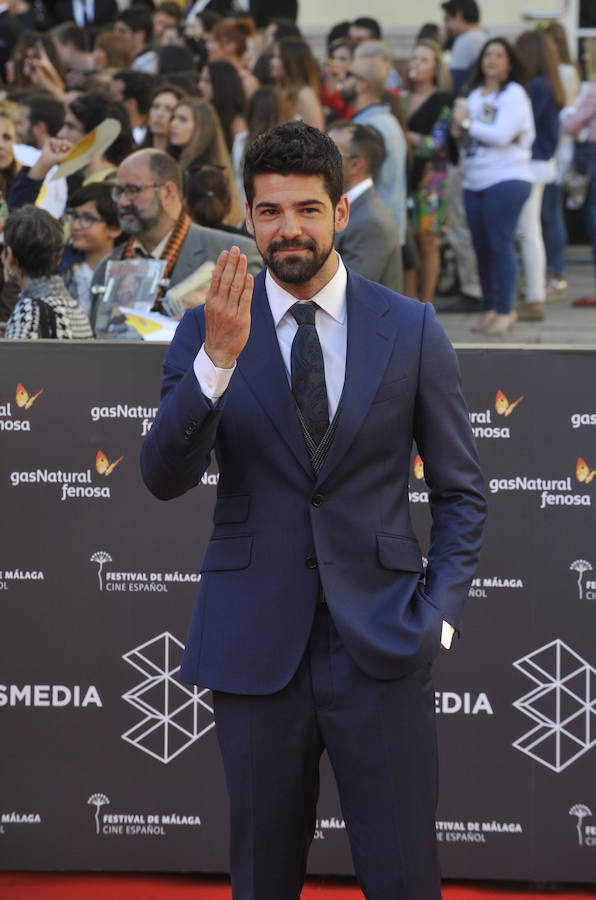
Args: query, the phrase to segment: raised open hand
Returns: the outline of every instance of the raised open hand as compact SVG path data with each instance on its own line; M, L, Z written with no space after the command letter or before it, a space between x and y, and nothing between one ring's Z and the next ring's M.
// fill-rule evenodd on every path
M219 368L232 368L237 358L246 344L250 330L250 310L253 288L253 276L247 273L247 258L236 245L229 251L222 251L215 266L205 304L206 335L205 342L205 351L215 366Z

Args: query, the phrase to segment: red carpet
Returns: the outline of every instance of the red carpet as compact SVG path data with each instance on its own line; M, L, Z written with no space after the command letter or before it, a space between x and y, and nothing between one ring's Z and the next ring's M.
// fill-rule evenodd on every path
M92 873L83 874L0 872L0 900L187 900L231 900L231 891L227 880L185 875L151 875ZM536 888L484 883L459 883L449 882L442 887L444 900L541 900L593 900L596 896L596 886L559 888L546 891ZM302 893L302 900L356 900L363 897L357 886L346 880L324 879L310 879Z

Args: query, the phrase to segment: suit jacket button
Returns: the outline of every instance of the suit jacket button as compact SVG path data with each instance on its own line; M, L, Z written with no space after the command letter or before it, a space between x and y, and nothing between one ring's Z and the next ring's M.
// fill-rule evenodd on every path
M197 425L193 421L186 424L184 431L184 436L186 440L189 440L197 429Z
M312 503L313 507L317 508L318 507L322 504L323 500L323 495L319 493L316 493L312 498Z
M305 563L306 563L306 567L310 569L315 569L319 566L318 565L316 557L312 556L308 556L310 557L307 557Z

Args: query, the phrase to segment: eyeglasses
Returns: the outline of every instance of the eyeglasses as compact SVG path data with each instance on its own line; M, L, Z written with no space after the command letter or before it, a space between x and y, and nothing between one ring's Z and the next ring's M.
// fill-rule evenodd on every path
M122 186L118 185L114 185L111 190L111 198L117 203L124 194L129 200L134 201L142 190L149 188L155 189L163 186L163 183L153 183L151 184L139 185L129 184Z
M351 70L347 70L344 75L344 79L347 78L352 77L358 80L362 81L366 81L366 78L363 76L358 74Z
M86 212L80 213L73 209L66 209L66 215L71 223L79 223L80 227L86 230L92 226L93 224L106 221L106 218L98 217Z

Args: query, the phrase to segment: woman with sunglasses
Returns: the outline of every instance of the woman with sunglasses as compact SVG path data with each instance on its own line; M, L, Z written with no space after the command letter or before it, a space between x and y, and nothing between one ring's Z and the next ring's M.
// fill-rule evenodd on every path
M119 223L117 204L113 200L111 194L111 186L105 183L92 183L81 188L73 194L69 207L66 211L66 219L70 226L70 239L64 250L59 271L71 296L78 301L89 315L91 307L91 296L90 289L94 271L100 260L111 252L122 233Z

